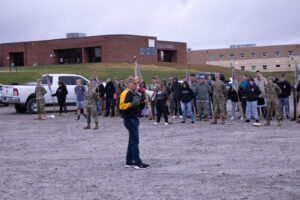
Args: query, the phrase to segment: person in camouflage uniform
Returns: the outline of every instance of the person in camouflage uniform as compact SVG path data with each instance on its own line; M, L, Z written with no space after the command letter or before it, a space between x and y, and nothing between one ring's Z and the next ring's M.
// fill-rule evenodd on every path
M37 86L35 87L36 101L37 105L37 109L38 117L37 116L36 120L46 120L45 104L45 100L44 96L47 92L45 88L42 86L41 85L41 80L37 80ZM43 117L40 116L43 115Z
M96 92L92 90L92 87L90 83L86 86L88 86L88 90L85 95L86 103L87 122L87 126L83 128L86 129L90 129L91 117L92 116L95 123L95 125L94 130L98 129L98 116L96 106L96 102L99 101L99 97Z
M270 126L270 121L272 118L273 112L275 109L275 113L278 121L278 126L280 126L280 120L281 116L280 107L278 96L281 94L281 90L279 86L273 82L273 77L271 76L270 75L267 79L267 84L265 88L265 93L267 100L267 121L265 124L265 126Z
M212 85L211 90L211 91L213 95L213 99L214 115L214 121L210 123L213 124L217 124L217 119L221 117L222 121L222 125L226 124L225 123L226 117L226 110L227 92L226 86L220 79L220 75L218 74L215 75L216 82Z
M114 79L114 85L116 92L116 110L118 115L120 115L119 106L120 100L120 96L121 94L124 90L125 89L119 81L119 80L116 76Z

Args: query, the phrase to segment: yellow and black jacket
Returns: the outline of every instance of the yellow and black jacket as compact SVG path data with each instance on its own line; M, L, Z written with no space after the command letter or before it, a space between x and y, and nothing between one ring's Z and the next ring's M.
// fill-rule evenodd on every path
M145 105L143 100L142 100L138 94L126 88L121 94L120 98L120 102L119 107L123 118L137 118L141 116L141 111ZM132 107L131 108L131 103L135 98L139 98L141 102L140 106Z

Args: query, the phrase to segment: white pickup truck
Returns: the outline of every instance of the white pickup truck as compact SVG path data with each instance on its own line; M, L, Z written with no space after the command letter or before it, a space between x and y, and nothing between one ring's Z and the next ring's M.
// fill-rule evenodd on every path
M36 113L37 109L36 105L35 92L35 85L30 84L28 85L1 85L0 90L0 94L1 102L4 103L14 104L17 113L18 112L23 113L27 112L32 113ZM68 93L66 100L66 103L69 104L76 103L76 95L74 90L76 86L76 80L81 78L83 86L88 84L89 80L79 75L71 74L48 74L52 92L55 93L58 87L58 81L61 81L65 83L67 87ZM42 75L41 79L41 83L47 91L45 95L45 103L49 105L53 103L52 99L47 83L46 75ZM56 105L57 103L57 98L54 98Z

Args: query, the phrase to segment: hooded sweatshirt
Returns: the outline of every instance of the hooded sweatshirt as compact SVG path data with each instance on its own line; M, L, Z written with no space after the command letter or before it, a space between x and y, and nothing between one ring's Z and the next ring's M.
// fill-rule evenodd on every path
M185 80L184 84L186 84L186 88L185 89L182 85L181 97L181 101L184 103L188 103L189 102L193 99L194 95L193 91L192 90L189 86L189 85Z
M182 87L180 83L179 83L177 78L175 78L177 77L173 78L173 84L171 89L173 93L173 98L174 100L178 100L179 98L179 101L181 97L181 93Z

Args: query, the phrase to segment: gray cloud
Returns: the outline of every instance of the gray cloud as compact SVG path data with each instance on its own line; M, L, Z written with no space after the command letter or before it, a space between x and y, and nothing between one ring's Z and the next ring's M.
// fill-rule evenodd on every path
M117 34L134 34L156 36L161 40L185 41L193 49L218 48L228 47L230 44L253 43L260 45L269 45L293 43L300 43L300 21L298 15L300 0L225 0L142 0L110 0L31 0L0 0L0 43L22 41L63 38L67 32L84 32L88 35Z

